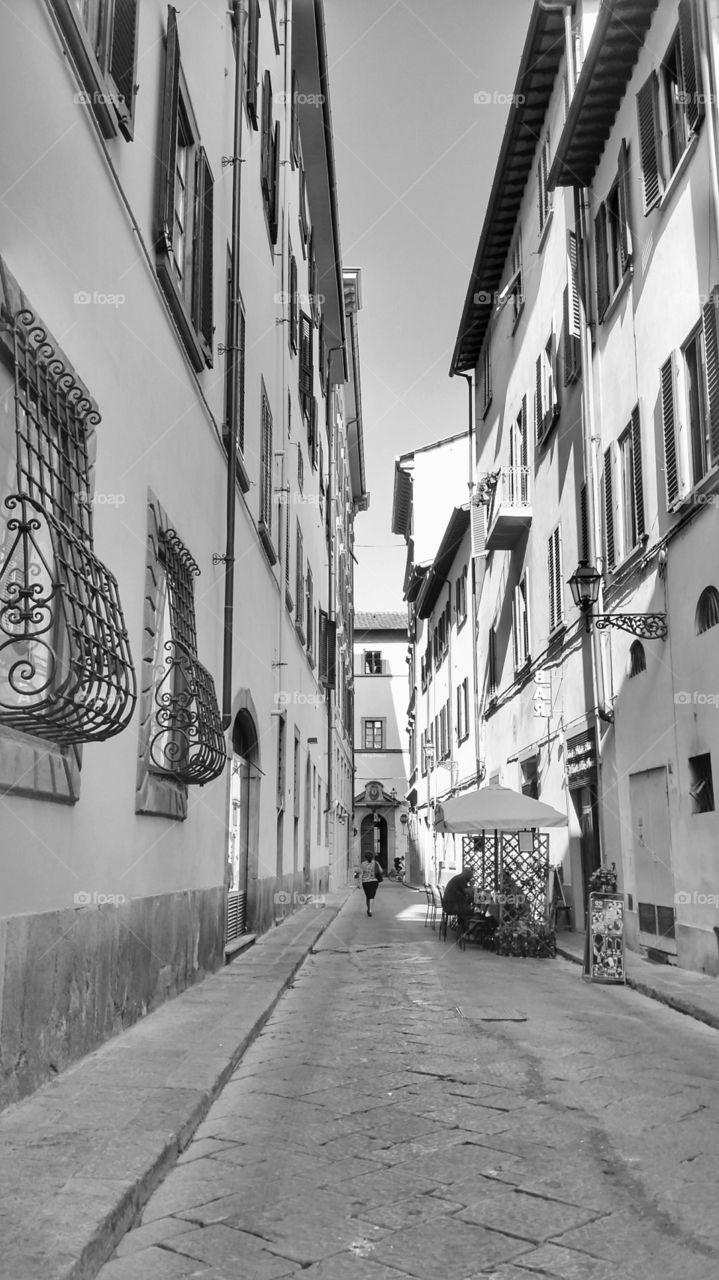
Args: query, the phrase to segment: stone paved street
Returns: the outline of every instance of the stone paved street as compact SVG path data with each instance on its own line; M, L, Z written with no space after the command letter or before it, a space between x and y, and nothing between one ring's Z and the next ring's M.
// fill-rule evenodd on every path
M587 985L567 962L507 959L469 948L464 954L423 926L424 901L406 889L387 884L381 887L371 921L357 891L307 961L174 1169L149 1202L140 1226L129 1233L100 1273L102 1280L261 1280L302 1275L305 1280L469 1279L524 1280L546 1275L561 1280L708 1280L719 1273L719 1223L716 1212L719 1141L718 1032L627 990Z

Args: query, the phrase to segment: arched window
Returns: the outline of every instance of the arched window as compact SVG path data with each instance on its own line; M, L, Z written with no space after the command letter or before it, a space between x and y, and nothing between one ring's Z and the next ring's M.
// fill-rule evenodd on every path
M696 635L699 635L719 624L719 591L713 586L708 586L701 593L697 606L695 622Z
M630 647L628 671L629 678L631 678L646 670L646 659L644 647L639 640L635 640Z

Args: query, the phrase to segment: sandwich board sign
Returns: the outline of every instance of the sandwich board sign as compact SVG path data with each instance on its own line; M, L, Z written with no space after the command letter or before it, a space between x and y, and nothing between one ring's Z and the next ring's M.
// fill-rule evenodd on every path
M626 980L624 956L624 898L622 894L590 893L589 898L584 965L584 976L595 982L624 984Z

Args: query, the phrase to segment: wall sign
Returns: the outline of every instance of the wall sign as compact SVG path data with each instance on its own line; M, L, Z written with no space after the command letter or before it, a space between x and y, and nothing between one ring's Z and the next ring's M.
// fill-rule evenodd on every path
M594 729L566 740L566 769L568 784L570 788L578 787L595 781L597 762L596 739Z
M586 939L584 965L584 975L593 981L608 983L625 983L624 944L624 897L620 894L601 894L591 893L589 897L588 924Z

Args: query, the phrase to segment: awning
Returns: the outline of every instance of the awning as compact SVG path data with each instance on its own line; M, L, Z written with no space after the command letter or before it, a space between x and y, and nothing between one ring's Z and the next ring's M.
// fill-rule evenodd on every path
M566 815L544 803L510 789L497 786L487 786L449 799L443 804L437 804L435 811L435 829L442 834L479 834L487 830L515 831L539 828L567 826L568 822Z

